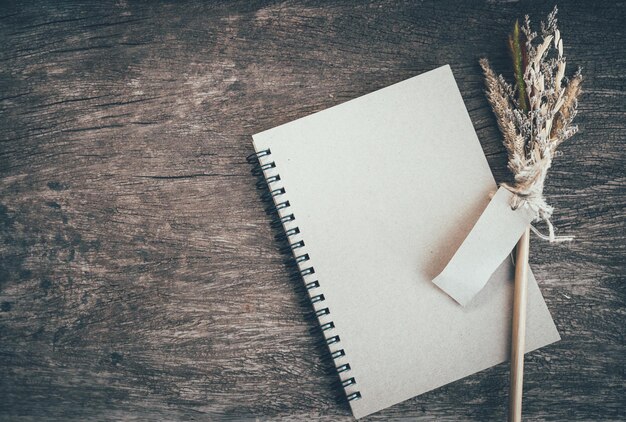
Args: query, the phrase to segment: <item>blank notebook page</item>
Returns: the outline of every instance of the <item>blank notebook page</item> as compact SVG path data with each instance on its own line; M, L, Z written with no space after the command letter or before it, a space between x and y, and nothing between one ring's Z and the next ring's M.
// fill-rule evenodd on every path
M340 374L342 380L354 379L354 384L345 387L347 396L359 392L360 398L349 401L355 417L359 418L507 360L509 351L513 284L513 264L507 258L476 298L464 308L436 287L431 281L445 266L486 207L496 185L449 66L444 66L356 99L252 136L257 153L269 148L271 153L260 158L261 165L275 163L264 170L266 179L279 175L280 179L270 184L271 189L284 188L285 193L275 198L276 204L288 200L289 206L279 211L282 218L293 214L293 220L284 222L285 230L298 226L300 233L289 238L291 244L303 240L306 245L296 251L298 256L308 254L308 260L300 263L300 269L314 268L314 273L304 275L305 282L318 281L320 287L310 290L310 296L324 299L314 304L316 310L328 309L330 313L319 317L321 324L333 321L334 328L324 332L327 339L339 335L338 342L330 345L331 352L344 351L335 361L337 367L348 362L351 369ZM529 280L526 347L529 351L559 340L559 336L532 274Z

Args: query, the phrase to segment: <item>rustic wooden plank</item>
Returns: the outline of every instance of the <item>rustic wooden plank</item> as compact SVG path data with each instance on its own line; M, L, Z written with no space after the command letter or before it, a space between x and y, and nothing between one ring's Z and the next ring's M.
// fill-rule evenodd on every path
M484 94L477 58L488 55L497 70L507 71L508 57L502 40L513 20L527 12L542 18L553 5L541 2L399 2L386 0L378 2L109 2L6 2L0 13L0 342L0 419L67 420L167 419L184 420L263 418L291 420L350 420L335 378L310 329L314 327L275 242L245 158L252 150L250 135L450 62L493 171L500 181L507 177L504 151ZM556 207L555 225L578 239L570 244L553 246L533 239L531 261L563 339L560 343L529 354L527 361L524 412L528 420L617 420L625 418L624 326L625 184L626 51L624 2L576 1L561 3L560 21L569 63L583 66L586 78L579 119L582 131L568 144L552 170L546 192ZM368 420L502 420L507 407L508 368L501 365L371 416Z

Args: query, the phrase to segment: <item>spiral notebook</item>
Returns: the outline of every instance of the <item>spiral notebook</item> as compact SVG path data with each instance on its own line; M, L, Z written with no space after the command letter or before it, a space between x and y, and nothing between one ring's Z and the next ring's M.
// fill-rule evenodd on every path
M279 221L283 226L339 374L354 416L359 418L508 360L510 336L513 278L513 265L507 258L483 290L468 306L462 307L430 281L441 272L485 208L496 185L449 66L444 66L353 100L252 136L259 167L271 193ZM526 347L530 351L556 341L560 338L533 276L529 280Z

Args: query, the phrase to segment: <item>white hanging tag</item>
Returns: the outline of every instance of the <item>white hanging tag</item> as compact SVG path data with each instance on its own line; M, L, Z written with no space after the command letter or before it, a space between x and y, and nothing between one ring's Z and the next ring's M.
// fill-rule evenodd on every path
M432 282L463 306L467 305L485 285L494 272L498 268L511 252L519 239L534 217L533 213L526 205L514 210L510 206L513 194L505 188L500 187L468 235L445 268Z

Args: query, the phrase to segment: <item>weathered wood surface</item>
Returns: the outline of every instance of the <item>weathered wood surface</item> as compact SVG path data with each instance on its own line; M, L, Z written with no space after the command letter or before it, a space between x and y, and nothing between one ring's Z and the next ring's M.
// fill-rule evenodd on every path
M313 326L276 245L245 157L252 152L251 134L336 104L450 62L485 151L498 180L506 176L505 155L493 117L483 94L478 58L487 55L499 72L509 69L504 39L513 20L529 11L535 18L546 16L552 4L495 2L223 2L219 3L103 1L89 3L3 1L0 14L0 420L166 419L171 420L237 420L246 418L350 420L348 407L335 397L341 392L309 329ZM586 78L579 119L582 132L562 148L563 155L552 168L547 194L556 208L555 225L578 239L570 244L552 245L533 239L531 261L564 340L527 356L524 413L528 420L617 420L625 418L625 238L626 16L625 3L574 1L561 3L560 21L569 63L583 66ZM372 416L368 420L503 420L506 414L508 367L501 365Z

